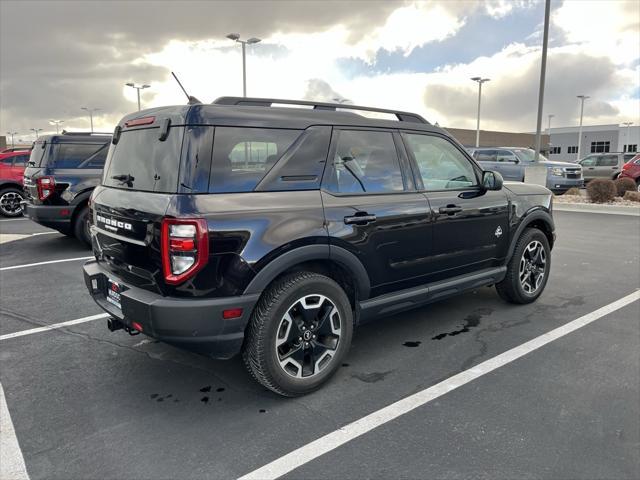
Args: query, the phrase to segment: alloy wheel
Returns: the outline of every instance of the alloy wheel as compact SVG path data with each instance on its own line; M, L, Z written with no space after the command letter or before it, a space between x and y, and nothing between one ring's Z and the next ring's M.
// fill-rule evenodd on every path
M19 193L12 191L3 193L0 197L0 212L6 215L10 216L14 216L18 215L22 212L22 208L20 204L23 198Z
M322 372L331 362L336 353L341 336L342 319L334 302L324 295L312 294L298 299L292 304L279 322L275 342L277 359L281 367L288 375L298 378L310 378Z
M546 252L541 242L537 240L532 240L525 248L520 261L519 270L519 279L523 290L526 294L531 295L535 294L542 284L546 273Z

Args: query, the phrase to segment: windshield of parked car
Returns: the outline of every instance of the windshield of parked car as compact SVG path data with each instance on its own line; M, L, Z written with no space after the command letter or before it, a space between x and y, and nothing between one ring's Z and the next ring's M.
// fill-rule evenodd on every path
M515 154L521 161L528 162L533 162L535 159L535 151L531 149L511 149ZM544 155L540 154L539 157L539 161L544 162L549 161Z

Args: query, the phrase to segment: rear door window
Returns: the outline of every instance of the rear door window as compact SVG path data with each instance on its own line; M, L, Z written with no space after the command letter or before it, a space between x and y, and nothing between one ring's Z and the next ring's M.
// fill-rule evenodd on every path
M164 141L159 141L159 128L123 130L117 144L112 146L108 155L103 178L103 184L110 187L133 190L168 193L175 193L177 189L178 176L181 150L184 127L171 127L168 136Z
M597 166L617 166L618 162L618 157L613 155L608 155L604 156L601 156L598 160Z
M226 127L216 127L214 136L213 157L210 174L209 185L209 192L216 193L246 192L253 190L260 181L271 169L303 131L298 130Z
M29 159L29 155L18 155L17 157L16 155L14 162L14 166L22 166L26 165L26 164Z
M482 151L477 151L474 153L474 157L477 161L482 162L493 162L497 161L497 152L494 150L480 150Z
M398 155L392 133L383 131L341 130L333 133L338 135L335 153L333 157L333 176L327 184L327 189L332 192L337 193L357 194L362 193L390 193L401 192L405 190L404 182Z
M107 142L100 144L78 144L66 143L54 144L47 166L56 169L74 169L79 168L89 159L95 156L100 151L105 149Z

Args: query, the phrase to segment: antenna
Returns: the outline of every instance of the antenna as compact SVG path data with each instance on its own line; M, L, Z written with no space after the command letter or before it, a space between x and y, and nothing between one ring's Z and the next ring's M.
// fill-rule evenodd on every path
M189 95L176 75L173 71L171 73L178 84L188 99L188 104L190 105L197 104L201 104L202 102L195 97Z

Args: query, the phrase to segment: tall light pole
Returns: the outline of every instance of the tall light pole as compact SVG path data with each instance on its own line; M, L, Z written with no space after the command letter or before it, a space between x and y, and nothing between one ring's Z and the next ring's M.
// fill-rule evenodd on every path
M549 114L548 117L548 126L547 131L550 136L551 120L555 115L553 114Z
M50 120L49 123L51 124L55 124L56 128L56 132L58 135L59 131L59 125L65 122L62 120Z
M89 113L90 119L90 124L91 132L92 134L94 130L93 127L93 112L100 110L100 108L93 108L85 107L81 107L81 109L86 111Z
M44 129L40 128L31 128L30 130L35 132L36 140L39 138L38 132L42 131Z
M14 140L14 135L16 135L20 132L11 131L8 131L7 134L11 136L11 145L13 149L15 147Z
M632 122L622 122L622 125L624 125L627 127L626 138L626 142L627 148L626 146L626 151L628 152L632 151L630 149L631 144L630 143L630 126L634 123Z
M472 80L478 83L479 90L478 91L478 96L477 119L476 143L475 147L479 147L480 127L481 98L482 84L491 80L488 78L474 77L470 80Z
M260 43L261 39L254 37L250 38L247 40L241 40L239 33L230 33L226 37L242 45L242 50L243 84L243 96L246 97L246 45Z
M583 119L584 105L584 101L591 97L584 95L578 95L577 98L581 99L580 119L579 123L578 140L577 153L577 157L576 161L580 159L581 151L582 129Z
M140 91L140 90L151 87L147 84L140 85L136 85L132 82L130 82L125 84L125 85L133 88L137 90L137 94L138 110L139 112L141 110Z
M545 12L543 34L543 39L541 65L538 102L537 120L535 146L534 163L538 165L541 146L541 133L542 117L544 98L544 93L546 70L548 38L550 11L550 0L545 0Z

